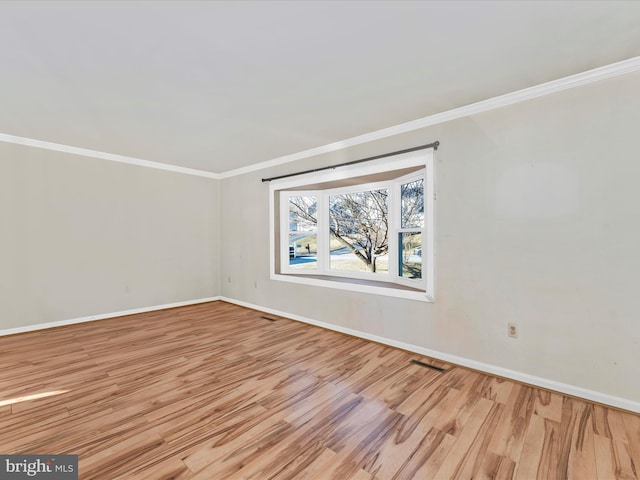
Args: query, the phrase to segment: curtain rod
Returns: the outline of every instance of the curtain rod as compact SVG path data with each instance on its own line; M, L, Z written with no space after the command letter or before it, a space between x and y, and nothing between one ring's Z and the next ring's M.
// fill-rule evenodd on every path
M330 166L322 167L299 172L267 178L263 178L261 182L268 182L275 180L316 172L352 165L396 155L407 153L430 148L437 150L440 143L438 140L429 144L419 146L397 151L374 156Z

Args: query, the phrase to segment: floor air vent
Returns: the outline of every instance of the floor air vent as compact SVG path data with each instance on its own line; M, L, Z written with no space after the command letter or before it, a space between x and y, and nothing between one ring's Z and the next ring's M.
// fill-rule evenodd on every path
M435 366L418 360L412 359L411 361L410 359L410 363L427 368L443 373L447 372L447 369Z

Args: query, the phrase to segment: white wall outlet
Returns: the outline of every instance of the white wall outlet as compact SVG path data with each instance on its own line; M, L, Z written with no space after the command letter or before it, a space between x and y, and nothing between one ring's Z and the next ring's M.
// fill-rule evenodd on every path
M518 338L518 328L517 324L509 322L507 328L507 332L508 336L514 338Z

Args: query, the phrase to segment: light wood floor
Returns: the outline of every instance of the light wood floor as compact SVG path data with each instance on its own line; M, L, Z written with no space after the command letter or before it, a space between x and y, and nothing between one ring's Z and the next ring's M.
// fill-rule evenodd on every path
M298 480L431 479L638 479L640 470L640 417L454 366L444 374L409 362L414 358L447 368L444 364L399 350L281 318L269 322L258 312L221 302L210 303L0 338L0 453L79 454L80 479L294 479Z

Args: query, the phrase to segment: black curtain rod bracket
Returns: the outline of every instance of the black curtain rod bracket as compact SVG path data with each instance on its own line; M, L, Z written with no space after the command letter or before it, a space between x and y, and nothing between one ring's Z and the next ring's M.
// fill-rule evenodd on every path
M397 151L348 162L330 166L316 168L295 173L282 175L268 178L263 178L261 182L269 182L275 180L311 173L332 169L335 169L339 167L348 166L365 162L402 154L421 150L431 148L435 149L436 151L440 143L439 141L435 141L435 142L428 144Z

